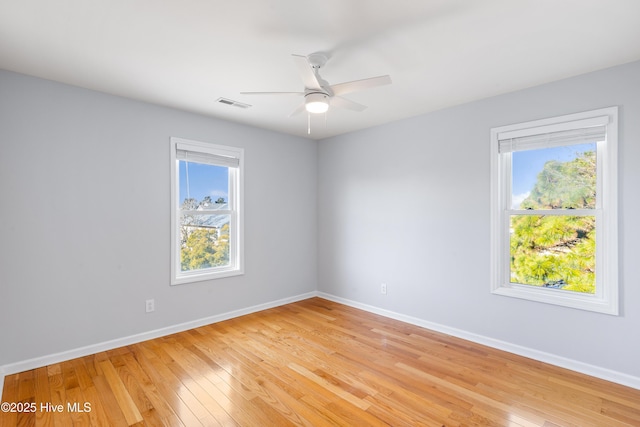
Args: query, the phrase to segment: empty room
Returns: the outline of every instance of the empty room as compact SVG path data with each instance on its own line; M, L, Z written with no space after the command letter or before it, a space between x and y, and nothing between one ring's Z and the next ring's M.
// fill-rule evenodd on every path
M578 426L640 426L640 192L640 2L633 0L356 0L136 1L68 0L2 0L0 14L0 426Z

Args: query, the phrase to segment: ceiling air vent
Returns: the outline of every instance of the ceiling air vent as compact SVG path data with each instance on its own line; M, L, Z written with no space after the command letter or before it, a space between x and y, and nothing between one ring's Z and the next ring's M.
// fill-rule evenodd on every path
M220 97L216 101L216 102L227 105L245 109L246 109L252 106L251 105L243 103L229 99Z

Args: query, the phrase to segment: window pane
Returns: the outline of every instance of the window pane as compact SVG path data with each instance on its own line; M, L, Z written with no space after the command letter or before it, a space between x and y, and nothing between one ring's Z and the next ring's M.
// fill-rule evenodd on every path
M592 143L512 152L512 209L593 209L596 205L596 142Z
M181 272L216 267L222 267L230 265L229 250L229 237L230 215L181 215L180 230L180 257Z
M181 210L224 209L228 207L221 207L229 201L229 168L225 167L184 161L179 161L179 202Z
M200 281L206 281L244 274L243 237L243 198L241 193L243 176L243 149L172 137L171 142L171 175L173 180L171 191L171 204L173 208L171 212L171 284L176 285Z
M510 234L511 282L515 283L553 288L585 293L595 293L595 216L531 215L510 215Z

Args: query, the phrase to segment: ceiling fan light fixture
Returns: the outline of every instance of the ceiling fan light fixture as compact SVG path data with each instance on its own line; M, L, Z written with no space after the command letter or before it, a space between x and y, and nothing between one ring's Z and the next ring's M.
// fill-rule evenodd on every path
M315 114L324 113L328 110L329 106L329 98L327 94L319 92L314 92L306 95L305 98L305 109L310 113Z

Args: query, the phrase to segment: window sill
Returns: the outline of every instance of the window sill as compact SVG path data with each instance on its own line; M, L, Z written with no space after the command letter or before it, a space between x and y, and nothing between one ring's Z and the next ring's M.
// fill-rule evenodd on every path
M243 270L234 268L234 269L228 268L230 269L220 269L215 271L201 272L195 272L191 273L183 274L178 277L173 277L171 281L171 285L179 285L196 282L202 281L213 280L235 276L241 275L245 274Z
M498 287L492 290L493 294L501 295L561 306L613 315L619 314L617 301L594 295L584 294L556 289L549 289L531 286L514 284L509 284L511 285Z

